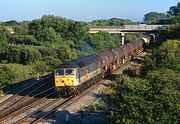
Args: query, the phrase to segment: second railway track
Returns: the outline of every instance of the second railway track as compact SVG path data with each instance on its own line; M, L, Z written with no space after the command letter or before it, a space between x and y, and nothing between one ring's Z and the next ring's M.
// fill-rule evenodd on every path
M50 76L47 78L45 78L41 80L31 84L31 85L28 86L24 88L17 92L18 91L9 91L8 93L12 95L4 100L4 101L2 100L0 104L0 111L1 111L6 108L12 105L13 104L14 104L20 100L24 98L24 96L28 96L26 95L30 94L30 92L34 91L34 90L42 85L43 85L44 82L46 82L48 78L52 77L53 76Z

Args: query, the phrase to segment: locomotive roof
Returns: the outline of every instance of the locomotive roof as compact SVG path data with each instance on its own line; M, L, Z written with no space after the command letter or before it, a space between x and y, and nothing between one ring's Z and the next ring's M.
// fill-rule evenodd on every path
M99 60L98 56L94 55L90 55L88 56L83 57L67 62L66 62L58 66L58 68L80 68L88 65L95 62L99 61Z

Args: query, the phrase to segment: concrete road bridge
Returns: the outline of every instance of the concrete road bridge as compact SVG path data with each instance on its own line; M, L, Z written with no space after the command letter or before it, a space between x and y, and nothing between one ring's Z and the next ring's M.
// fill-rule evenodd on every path
M89 33L93 33L92 34L100 32L114 33L118 34L117 33L121 34L121 41L123 46L124 44L124 38L126 33L154 33L158 31L159 30L163 29L166 26L164 25L149 25L141 24L139 25L127 25L114 27L116 26L112 27L107 26L105 27L90 27L89 29Z
M104 27L90 27L89 29L89 33L96 33L100 32L115 33L122 33L122 32L126 33L141 32L152 32L160 30L164 27L166 26L162 25L123 25L125 26L114 27L116 26L112 27L108 26Z

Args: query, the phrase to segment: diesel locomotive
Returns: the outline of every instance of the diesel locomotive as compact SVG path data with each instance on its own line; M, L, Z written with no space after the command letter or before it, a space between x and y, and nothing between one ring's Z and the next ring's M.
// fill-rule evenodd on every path
M125 45L121 46L119 46L110 50L92 55L87 56L80 58L67 62L64 63L58 66L58 67L55 71L54 75L55 85L58 95L62 96L66 96L73 95L77 94L95 83L106 76L108 74L114 71L130 60L132 58L137 55L144 50L145 46L153 39L150 37L144 37L132 43L129 43Z

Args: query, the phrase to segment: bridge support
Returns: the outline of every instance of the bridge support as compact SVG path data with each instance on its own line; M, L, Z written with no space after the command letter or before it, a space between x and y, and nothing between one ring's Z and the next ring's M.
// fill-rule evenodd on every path
M124 45L125 41L125 33L123 32L121 32L121 45Z
M153 42L154 44L156 41L156 35L158 34L149 34L150 37L151 35L151 39Z

